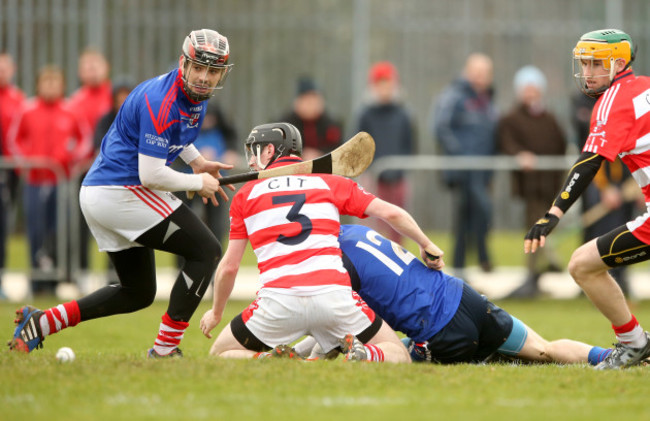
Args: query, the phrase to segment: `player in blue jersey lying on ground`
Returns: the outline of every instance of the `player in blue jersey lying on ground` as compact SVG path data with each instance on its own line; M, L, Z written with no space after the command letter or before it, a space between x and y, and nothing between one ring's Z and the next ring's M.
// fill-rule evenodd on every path
M444 364L461 363L479 363L492 359L496 354L528 361L564 363L580 363L599 364L612 350L605 349L566 339L549 342L519 320L495 305L465 282L438 270L429 269L412 254L397 244L390 241L371 229L358 225L342 225L339 238L344 264L350 275L353 287L372 309L386 321L394 330L404 332L410 338L405 338L413 361L427 361ZM320 346L309 336L294 347L299 355L312 358L321 357Z

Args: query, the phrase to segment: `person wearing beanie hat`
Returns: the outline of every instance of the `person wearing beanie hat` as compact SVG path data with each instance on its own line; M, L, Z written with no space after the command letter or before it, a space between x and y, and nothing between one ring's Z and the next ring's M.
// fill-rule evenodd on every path
M296 84L296 95L292 104L292 108L277 120L289 123L295 126L301 134L303 142L303 159L308 160L316 158L332 151L342 143L342 126L340 122L329 114L327 110L324 96L314 79L308 76L300 76Z
M517 94L529 85L533 86L540 90L542 94L546 94L547 82L546 77L540 69L530 64L519 69L516 73L513 81L514 89Z
M400 88L398 71L392 63L387 61L381 61L372 65L368 72L368 88L371 98L370 102L361 109L356 125L356 131L364 131L373 136L376 145L375 160L384 156L395 155L412 155L415 151L415 134L413 120L411 114L400 99ZM401 207L406 207L409 187L402 170L389 170L381 173L377 179L376 192L379 197ZM381 221L377 221L375 229L393 241L400 243L402 239L401 235Z
M371 84L375 84L382 80L386 80L391 81L398 82L399 80L397 69L395 67L391 62L386 61L382 61L377 63L372 66L369 72L369 81Z
M525 226L527 227L535 223L540 213L544 211L561 185L564 175L564 171L539 171L535 169L537 157L545 155L563 155L566 150L566 136L553 114L546 110L544 103L544 96L547 84L546 78L540 69L534 66L529 65L523 67L516 72L513 82L516 98L515 103L511 110L499 120L497 135L500 153L515 156L521 166L521 170L512 173L513 194L523 200L525 207ZM539 294L538 282L541 275L548 270L559 271L561 267L559 260L551 244L547 243L544 254L528 254L527 259L527 275L522 285L509 294L511 298L533 298ZM546 261L545 265L541 265L540 261Z

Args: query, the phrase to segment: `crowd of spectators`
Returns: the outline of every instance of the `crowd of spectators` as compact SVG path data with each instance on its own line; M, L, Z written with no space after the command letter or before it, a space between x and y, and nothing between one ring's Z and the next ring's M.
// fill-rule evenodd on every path
M16 67L11 55L0 52L0 150L4 159L16 163L16 168L0 170L0 296L2 300L1 274L4 269L9 228L20 215L24 221L32 283L32 294L53 294L60 276L53 273L58 261L57 184L80 179L101 146L101 141L126 97L136 87L136 81L127 76L116 76L111 80L109 62L99 50L85 49L78 58L78 88L67 97L65 75L57 66L48 65L39 69L35 97L29 99L14 82ZM512 154L522 163L521 171L513 175L513 197L519 197L526 207L526 227L538 202L547 203L545 197L557 190L557 183L539 186L539 173L534 171L535 156L543 154L562 154L566 149L566 136L542 100L546 82L540 70L531 66L524 67L514 78L515 92L512 109L500 117L494 102L492 81L493 63L488 55L472 53L455 81L433 98L431 128L426 141L433 142L437 153L453 156ZM376 157L417 154L416 123L408 108L408 99L402 95L398 68L390 61L378 61L368 68L368 99L350 120L350 129L366 131L373 135L377 146ZM493 267L488 238L492 223L491 172L473 171L444 171L441 181L451 189L453 220L450 227L454 245L446 254L456 275L465 276L466 252L475 247L479 267L488 273ZM332 151L344 141L343 116L332 115L326 107L325 92L311 76L302 75L297 81L294 100L278 120L293 123L302 133L306 160ZM240 163L236 128L217 103L210 102L198 146L213 159L232 164ZM403 207L409 207L408 173L400 170L382 172L371 184L378 196ZM205 221L219 238L224 238L228 228L227 214L220 208L207 208L180 195ZM68 266L80 269L82 274L89 272L89 231L82 218L76 218L80 225L64 235L78 234L78 262L68 262ZM549 266L541 269L537 260L528 260L527 296L537 295L537 279L544 270L562 270L557 258L549 256ZM378 230L398 243L402 240L399 234L378 225ZM603 186L595 185L589 207L599 202ZM578 104L575 116L582 110L587 122L592 104ZM541 132L549 132L558 139L557 146L549 150L548 136L541 136ZM597 229L607 218L589 229ZM66 193L76 195L76 187ZM604 172L611 179L612 171Z

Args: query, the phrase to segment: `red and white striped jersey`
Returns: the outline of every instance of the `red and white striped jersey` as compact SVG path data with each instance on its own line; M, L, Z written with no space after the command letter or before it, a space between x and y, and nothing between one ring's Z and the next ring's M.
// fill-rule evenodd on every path
M343 266L338 239L341 214L365 218L365 210L375 196L367 192L352 180L335 175L309 174L276 177L247 183L234 195L230 209L230 239L249 239L257 258L262 288L272 288L278 292L295 295L312 295L335 289L350 288L350 278ZM301 161L297 158L291 157L278 159L270 168Z
M591 118L590 133L582 152L588 152L597 153L612 162L618 155L630 171L640 186L644 194L646 202L650 202L650 78L644 76L636 77L631 69L618 75L611 84L610 88L603 93L596 103Z

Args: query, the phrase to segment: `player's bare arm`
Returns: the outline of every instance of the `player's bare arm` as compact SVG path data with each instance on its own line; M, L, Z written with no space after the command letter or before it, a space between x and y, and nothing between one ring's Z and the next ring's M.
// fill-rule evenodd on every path
M416 242L419 246L422 259L428 267L438 270L442 269L444 266L443 256L444 252L429 239L409 213L402 208L378 198L374 198L370 203L366 209L365 213L370 216L378 217L388 223L398 232Z
M210 331L220 323L226 303L232 292L243 254L244 254L248 240L244 239L231 239L223 258L220 262L216 270L214 284L213 306L203 316L200 322L200 329L207 338L212 338Z

